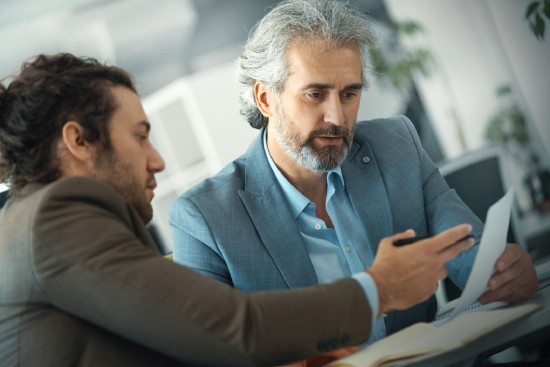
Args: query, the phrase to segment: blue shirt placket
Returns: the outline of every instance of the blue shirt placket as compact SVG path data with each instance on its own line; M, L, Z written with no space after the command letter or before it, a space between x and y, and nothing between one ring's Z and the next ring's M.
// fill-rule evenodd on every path
M297 222L303 242L305 245L320 284L328 283L352 275L360 283L373 310L371 336L367 342L362 345L363 347L386 336L385 322L383 318L375 319L378 308L378 293L374 281L364 270L372 265L373 259L359 220L347 193L345 189L343 178L340 167L327 174L327 193L326 204L327 212L333 223L335 229L327 228L323 220L316 217L316 205L298 191L282 174L273 161L267 148L266 137L264 133L264 149L269 163L285 195ZM364 246L367 250L362 262L353 243ZM345 224L340 220L344 218Z

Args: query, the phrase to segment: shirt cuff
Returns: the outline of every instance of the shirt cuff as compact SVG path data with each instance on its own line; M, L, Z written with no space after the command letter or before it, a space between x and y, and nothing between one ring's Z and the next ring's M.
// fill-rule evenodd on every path
M379 306L379 298L377 288L375 282L369 274L365 272L361 272L353 275L352 277L360 284L363 290L371 308L372 316L372 326L377 318Z

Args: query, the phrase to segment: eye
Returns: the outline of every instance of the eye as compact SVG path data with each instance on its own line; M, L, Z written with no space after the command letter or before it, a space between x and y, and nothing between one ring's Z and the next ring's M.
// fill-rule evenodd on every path
M137 135L137 137L140 142L145 142L143 141L147 140L147 136L145 135L139 135L141 134Z
M357 94L353 92L347 92L349 93L344 93L344 97L348 99L351 99L357 96Z
M308 95L313 98L317 98L321 97L322 93L318 93L314 92L315 93L309 93Z

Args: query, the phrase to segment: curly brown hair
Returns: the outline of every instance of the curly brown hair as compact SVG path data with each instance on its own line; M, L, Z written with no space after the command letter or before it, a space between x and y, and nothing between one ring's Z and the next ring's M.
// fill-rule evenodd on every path
M69 121L76 121L83 127L84 139L91 143L98 143L107 150L111 149L109 130L109 122L117 106L110 90L112 86L123 86L137 93L133 79L130 74L117 67L104 65L92 58L79 58L66 52L54 55L39 55L23 64L19 75L14 78L6 89L0 82L0 182L7 184L11 188L10 193L16 193L27 184L33 182L50 183L60 176L56 144L62 133L63 126Z

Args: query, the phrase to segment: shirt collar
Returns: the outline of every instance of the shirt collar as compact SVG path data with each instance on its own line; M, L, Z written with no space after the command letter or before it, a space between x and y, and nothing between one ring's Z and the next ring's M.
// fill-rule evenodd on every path
M268 149L266 140L267 130L264 130L263 135L263 140L264 150L268 161L279 183L283 190L295 219L299 216L299 215L310 202L310 200L306 197L292 185L280 171L272 159ZM345 188L344 181L340 167L328 172L327 181L329 187L334 186L333 179L339 178L343 189Z
M328 172L327 177L327 182L329 186L334 184L335 182L332 180L339 179L340 182L343 190L345 189L344 180L341 170L340 166L335 169Z

